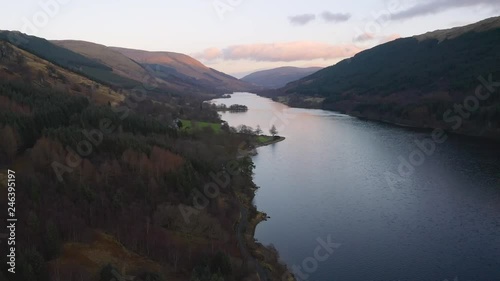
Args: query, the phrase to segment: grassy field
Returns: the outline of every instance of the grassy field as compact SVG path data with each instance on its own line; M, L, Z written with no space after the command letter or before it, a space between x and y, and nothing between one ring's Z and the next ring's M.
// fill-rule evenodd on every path
M181 130L184 132L191 133L194 131L202 130L205 128L210 128L216 133L222 133L221 124L215 123L202 122L187 120L181 120L182 124L182 126Z
M262 135L257 137L257 141L260 145L261 144L267 143L273 140L274 138L271 136L266 136Z
M186 133L191 133L202 130L206 128L211 128L214 132L218 134L222 132L221 124L216 123L202 122L187 120L181 120L182 124L181 132L182 131ZM275 141L275 138L271 136L261 135L257 136L254 136L251 138L253 143L258 146L266 145L271 143Z

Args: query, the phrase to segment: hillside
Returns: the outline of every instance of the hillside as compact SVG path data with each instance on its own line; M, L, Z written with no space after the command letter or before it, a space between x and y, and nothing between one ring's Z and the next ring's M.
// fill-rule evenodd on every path
M366 118L417 127L442 128L450 130L456 125L443 115L449 110L453 110L455 103L462 104L467 97L474 94L477 87L483 84L478 80L480 76L487 80L490 74L495 82L500 76L500 18L492 18L469 26L447 30L438 31L415 37L399 39L362 52L353 57L297 81L291 83L277 91L266 93L272 96L282 96L281 100L297 106L316 107L340 111ZM467 118L459 128L453 130L458 133L494 137L500 136L500 102L496 92Z
M249 91L256 88L248 83L239 80L233 77L210 68L193 58L184 54L169 52L153 52L113 47L112 49L117 51L148 68L154 70L154 75L164 80L171 81L178 81L198 86L198 87L210 89L214 92L218 92L223 91L227 92L238 91Z
M442 30L438 30L419 35L414 37L421 41L428 39L436 39L440 41L456 38L469 32L481 32L490 30L500 28L500 20L498 20L498 17L494 17L479 22L477 23L465 26Z
M52 41L53 43L82 55L108 67L116 74L144 84L154 85L160 92L161 90L176 93L181 93L185 94L186 92L204 94L213 92L212 88L195 82L191 82L189 78L179 79L176 77L163 75L162 71L159 71L160 67L153 67L149 65L142 65L112 48L102 45L83 41L65 40L59 41Z
M126 77L136 81L141 81L150 78L149 74L141 65L120 53L107 47L106 46L89 42L73 40L56 40L58 41L50 41L57 45L82 55L108 67L115 73L124 77Z
M225 92L253 90L254 86L218 71L205 66L198 61L186 55L166 52L151 52L108 47L90 42L70 40L50 41L35 36L31 36L15 31L0 31L0 41L8 42L15 46L63 68L76 73L103 84L116 88L129 89L144 85L159 92L168 92L176 94L195 94L206 95L221 94Z
M45 39L34 36L30 36L16 31L0 31L0 41L6 41L24 50L64 68L84 75L92 79L108 85L126 88L130 88L139 84L138 82L121 76L114 73L112 68L82 55L62 47L56 45Z
M139 100L128 89L115 85L107 86L89 78L78 69L69 67L84 63L110 70L109 62L121 57L116 55L99 62L44 41L44 54L50 61L31 52L41 51L37 46L30 52L0 39L0 182L5 189L14 169L16 177L15 199L24 207L17 208L16 237L16 274L7 280L33 281L66 280L70 281L121 280L145 281L150 280L256 280L265 267L269 280L277 280L287 272L273 249L256 244L253 235L246 235L244 225L261 217L252 202L257 188L252 180L254 166L250 157L241 154L243 149L252 147L258 137L248 132L236 132L223 123L215 109L208 106L200 107L206 97L185 93L181 95L149 91ZM221 189L217 197L206 197L206 183L214 181L214 172ZM207 205L201 208L192 200L199 194L207 199ZM181 130L173 120L185 120L190 123L190 130ZM0 205L7 206L7 196L0 196ZM3 265L0 280L8 273ZM1 261L5 266L8 257L4 255ZM230 188L223 182L230 178ZM7 211L0 218L7 220ZM107 54L87 54L94 57ZM199 124L211 124L207 129ZM72 56L75 61L65 60Z
M0 78L3 82L12 81L23 81L26 83L32 84L42 89L48 89L62 91L75 95L79 95L87 97L97 103L102 104L110 103L114 104L124 100L124 96L111 88L73 72L47 61L4 41L0 41Z
M240 79L242 80L264 88L271 89L275 89L283 87L290 82L298 80L302 78L310 75L322 69L321 67L300 68L296 67L280 67L280 68L258 71L250 74Z

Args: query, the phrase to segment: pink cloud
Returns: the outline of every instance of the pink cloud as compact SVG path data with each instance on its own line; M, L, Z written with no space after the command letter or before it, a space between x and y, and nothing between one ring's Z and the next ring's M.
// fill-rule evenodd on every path
M197 57L200 57L205 59L206 60L214 60L222 56L222 52L221 49L213 47L214 48L209 48L204 50L202 53L196 54Z
M194 55L196 58L207 61L218 59L231 60L241 60L264 61L276 62L281 61L285 62L320 59L332 59L349 57L363 50L353 44L346 44L334 45L320 42L306 41L297 41L295 42L261 44L235 45L222 49L210 48L200 53Z

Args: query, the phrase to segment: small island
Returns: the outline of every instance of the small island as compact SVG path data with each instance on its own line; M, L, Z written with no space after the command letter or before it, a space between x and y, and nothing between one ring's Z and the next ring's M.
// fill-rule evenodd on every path
M218 104L220 105L215 105L215 110L221 112L228 112L226 111L233 112L246 112L248 111L248 107L244 105L236 104L231 105L228 107L227 105L223 104Z

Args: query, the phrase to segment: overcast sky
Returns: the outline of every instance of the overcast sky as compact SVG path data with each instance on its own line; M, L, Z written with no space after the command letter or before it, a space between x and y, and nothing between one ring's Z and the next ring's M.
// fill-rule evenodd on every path
M209 66L237 76L256 70L288 65L297 66L329 66L361 50L396 38L415 35L438 29L443 29L468 24L493 16L500 15L500 0L372 0L360 1L316 0L301 1L279 0L190 0L178 1L156 0L145 1L127 0L24 0L2 2L0 29L15 30L50 39L76 39L95 42L110 46L117 46L156 51L171 51L184 53L193 56Z

